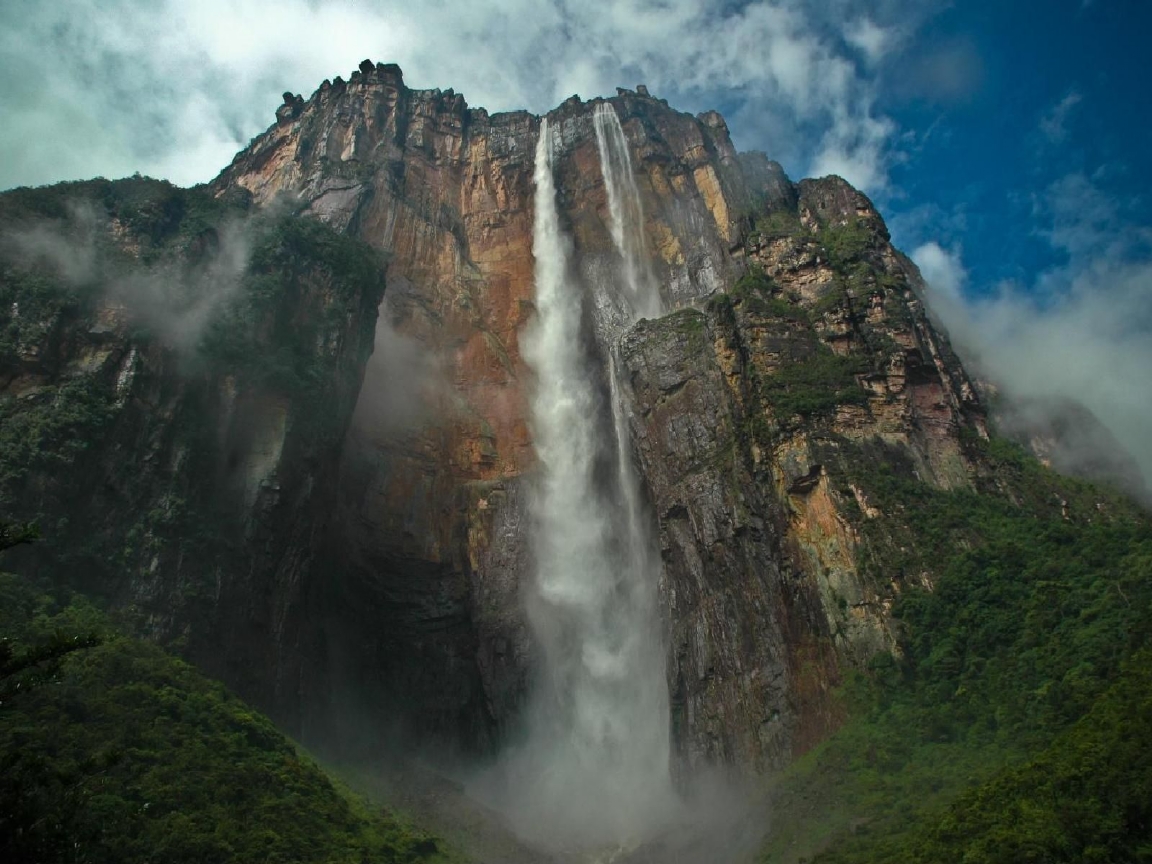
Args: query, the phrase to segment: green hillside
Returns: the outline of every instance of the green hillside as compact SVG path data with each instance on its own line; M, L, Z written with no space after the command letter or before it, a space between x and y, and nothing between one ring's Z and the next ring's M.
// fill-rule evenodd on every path
M1152 854L1148 750L1152 740L1152 705L1146 670L1152 638L1152 525L1147 516L1115 494L1049 472L1013 445L997 440L976 443L994 469L979 490L937 491L917 482L880 447L854 454L849 471L874 497L885 518L859 521L873 575L929 573L932 588L905 591L894 611L902 626L898 656L882 655L841 691L849 721L839 733L790 767L776 785L774 828L764 861L879 862L1142 861Z
M188 665L151 644L121 635L97 609L80 597L57 601L16 575L0 574L0 847L0 859L9 862L167 862L412 862L442 860L436 842L359 800L335 782L266 719Z

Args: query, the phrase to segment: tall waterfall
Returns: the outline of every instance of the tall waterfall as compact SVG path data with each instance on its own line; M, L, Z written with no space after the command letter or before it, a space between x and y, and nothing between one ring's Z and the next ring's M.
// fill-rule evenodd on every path
M610 230L615 247L621 258L622 288L630 313L623 322L629 326L642 317L659 317L664 311L658 283L652 269L646 245L642 204L632 168L630 153L618 116L610 103L602 102L594 106L593 119L603 178L609 204ZM618 374L616 347L614 343L609 349L609 378L619 497L626 537L624 561L628 575L624 583L631 596L631 605L654 638L658 635L656 593L660 575L660 564L642 502L638 476L631 455L631 443ZM661 684L662 701L659 707L666 718L668 710L666 688ZM652 645L660 651L659 672L663 677L663 643L657 639ZM642 671L646 674L655 674L657 670L652 662Z
M618 116L610 103L602 102L596 105L593 112L594 127L609 206L610 228L614 244L622 259L625 295L631 311L631 323L638 319L659 317L663 310L658 285L649 263L644 236L644 214L632 167L630 155Z
M540 468L533 504L536 579L527 614L542 652L540 675L531 694L526 742L506 758L502 804L521 836L560 849L624 846L645 841L665 828L675 809L669 762L669 716L664 653L656 608L658 570L642 515L636 476L624 449L625 424L612 379L610 393L604 393L591 348L582 337L582 290L573 275L571 242L561 229L553 177L553 134L545 118L535 153L535 211L533 231L537 317L522 339L522 355L537 377L530 417ZM618 126L597 115L597 139L602 142L605 179L613 199L613 233L626 264L625 289L641 297L643 265L631 255L629 219L639 212L628 157Z

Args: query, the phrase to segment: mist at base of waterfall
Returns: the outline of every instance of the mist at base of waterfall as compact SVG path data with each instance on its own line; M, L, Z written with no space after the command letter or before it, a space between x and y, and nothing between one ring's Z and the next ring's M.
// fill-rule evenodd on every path
M585 821L586 833L573 833L572 813L540 807L530 813L507 808L507 803L525 798L502 784L517 782L504 769L503 758L498 764L461 775L467 800L486 804L490 830L505 831L529 852L503 855L488 848L474 850L486 864L587 864L753 864L769 829L767 793L763 789L736 779L721 770L701 769L678 782L662 811L624 809L620 816L635 823L638 833L629 837L609 837L592 817ZM595 778L584 777L579 781L572 777L573 806L596 795L600 788ZM457 802L448 813L427 824L448 833L460 810ZM477 824L474 812L471 817L472 837L476 836ZM588 788L577 788L576 782L589 782Z

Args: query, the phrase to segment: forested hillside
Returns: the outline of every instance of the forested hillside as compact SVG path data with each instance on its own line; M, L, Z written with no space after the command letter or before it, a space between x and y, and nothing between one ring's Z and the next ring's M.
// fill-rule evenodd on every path
M1152 738L1152 701L1147 672L1152 633L1152 522L1140 508L1114 493L1054 474L1009 442L995 439L983 446L997 470L982 491L937 491L899 477L876 453L860 455L855 468L890 519L863 522L871 566L890 572L931 572L931 587L904 593L893 612L901 626L898 653L878 655L865 673L854 676L841 690L847 722L840 732L790 767L778 781L772 836L764 861L887 862L1140 861L1152 854L1148 745Z

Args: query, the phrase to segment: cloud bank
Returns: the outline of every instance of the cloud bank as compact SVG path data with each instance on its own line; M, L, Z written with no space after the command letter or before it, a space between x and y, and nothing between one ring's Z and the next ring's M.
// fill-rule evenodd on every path
M15 0L0 11L0 115L0 188L97 175L121 176L137 170L185 184L209 180L255 135L269 125L284 89L310 94L323 79L350 73L362 58L400 63L411 86L461 89L472 104L495 110L547 110L575 92L586 98L642 82L680 108L725 108L742 147L766 150L797 174L839 173L861 188L877 191L886 185L896 127L876 109L878 70L904 44L929 5L918 0L865 3L860 0L759 0L738 4L692 0L621 0L607 4L575 0L505 0L482 4L453 0L431 0L427 3L290 0L69 0L55 4Z
M1044 226L1039 232L1067 262L1038 275L1032 284L1002 283L989 294L973 294L959 248L947 249L933 241L919 246L912 255L932 289L929 300L963 356L1010 397L1076 401L1091 410L1136 461L1147 480L1152 473L1152 228L1127 221L1120 207L1087 176L1074 172L1053 183L1035 202L1036 216Z

